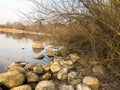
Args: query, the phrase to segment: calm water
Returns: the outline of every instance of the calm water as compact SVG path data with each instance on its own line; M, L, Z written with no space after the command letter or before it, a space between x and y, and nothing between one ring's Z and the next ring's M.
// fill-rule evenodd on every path
M42 65L46 62L45 57L44 60L37 60L32 57L35 55L35 50L32 49L32 45L33 41L29 39L23 38L16 39L16 37L11 36L4 34L0 34L0 72L2 72L6 70L7 64L8 66L11 62L16 61L21 61L30 62L34 62L38 63Z

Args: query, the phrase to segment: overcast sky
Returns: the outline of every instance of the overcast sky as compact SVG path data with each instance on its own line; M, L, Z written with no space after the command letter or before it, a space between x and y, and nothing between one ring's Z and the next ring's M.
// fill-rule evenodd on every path
M22 2L19 0L0 0L0 24L4 24L9 21L9 22L13 22L18 20L21 18L18 16L19 8L20 10L22 6L23 9ZM24 4L24 6L25 6L25 5Z

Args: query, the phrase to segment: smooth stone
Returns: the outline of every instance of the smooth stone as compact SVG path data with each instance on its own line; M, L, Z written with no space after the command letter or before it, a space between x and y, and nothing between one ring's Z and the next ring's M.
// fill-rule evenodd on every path
M32 90L31 86L27 85L23 85L21 86L15 87L9 90Z
M42 80L49 80L51 77L52 76L51 73L46 73L42 76Z
M103 66L101 65L97 65L93 67L92 70L94 73L98 75L105 74L105 71Z
M37 82L39 77L34 73L30 72L28 72L27 75L27 79L28 83L32 83Z
M30 64L26 64L24 68L27 70L33 70L33 67L37 67L38 66L39 68L40 65L36 63L28 63Z
M83 83L90 87L92 90L98 90L99 86L99 80L97 78L89 76L87 76L83 78Z
M26 71L23 67L17 66L13 66L9 68L8 71L18 71L24 73L26 73Z
M78 84L76 88L76 90L90 90L92 89L87 86L83 84Z
M0 83L4 85L6 87L10 88L18 86L23 84L25 79L24 75L21 73L17 71L8 71L10 72L1 73L0 76Z
M75 54L70 54L69 56L72 61L75 62L78 60L80 60L80 56L78 54L74 53Z
M35 90L56 90L55 84L51 81L43 80L45 81L41 81L40 84L39 82L35 88Z
M7 68L16 67L14 66L19 67L23 67L28 63L22 62L13 62L9 65L8 66Z
M75 79L75 78L77 74L75 71L72 71L68 73L68 81Z
M49 71L50 69L51 64L53 64L53 62L49 62L45 63L42 67L44 70L45 71Z
M68 61L62 60L61 59L60 64L64 66L65 65L69 65L69 66L74 64L72 60L66 60Z
M58 62L53 62L55 63L51 64L50 69L53 73L59 72L60 71L62 67L61 66Z
M43 59L44 57L44 55L42 54L37 54L33 56L35 59Z
M58 72L57 77L58 79L63 80L67 79L68 75L67 74L67 70L68 69L64 68L62 69Z
M74 65L72 60L66 60L68 61L62 60L59 61L60 63L63 67L68 69L69 70L75 67L74 66Z
M71 85L61 85L60 87L59 85L59 90L74 90L73 86Z
M43 68L40 66L35 66L37 67L33 67L33 71L38 74L42 74L43 72Z
M32 47L33 48L39 48L43 49L44 47L44 46L41 42L37 41L34 41Z

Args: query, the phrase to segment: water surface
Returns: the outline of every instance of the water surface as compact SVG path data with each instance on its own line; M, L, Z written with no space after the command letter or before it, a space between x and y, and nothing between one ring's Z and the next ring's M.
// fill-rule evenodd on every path
M33 40L31 40L27 38L24 38L23 35L21 39L19 35L15 35L19 37L11 36L8 34L0 34L0 72L2 72L6 70L7 65L14 61L20 61L31 62L35 62L41 64L39 65L43 65L46 61L45 59L43 60L37 60L32 57L35 55L35 50L32 49L32 46Z

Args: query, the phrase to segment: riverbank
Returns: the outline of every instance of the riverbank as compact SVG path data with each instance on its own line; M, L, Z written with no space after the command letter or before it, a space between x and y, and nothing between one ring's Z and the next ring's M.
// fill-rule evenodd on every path
M49 61L49 62L42 66L38 65L40 64L34 63L16 62L11 63L8 67L8 72L2 73L0 74L0 78L1 88L3 88L3 90L23 90L50 90L51 87L51 90L82 90L82 88L84 88L83 90L98 90L99 86L99 80L95 77L87 75L83 76L82 75L82 70L80 73L77 66L76 66L79 62L77 61L81 59L80 58L77 54L70 54L69 57L69 59L65 60L64 58L58 57L53 60L54 61Z
M0 28L0 32L9 33L24 34L28 34L37 35L46 35L50 36L50 34L40 33L42 32L33 32L21 30L14 29L4 28Z
M101 65L96 62L90 61L88 61L80 57L80 55L75 53L71 53L64 57L63 57L59 55L55 55L55 58L49 61L45 64L42 66L36 63L17 62L14 62L10 64L7 68L8 68L8 71L3 73L0 73L0 84L1 90L51 90L49 89L54 90L119 90L119 82L116 81L113 81L117 83L115 83L106 81L107 78L106 75L107 72L105 67ZM39 58L38 60L40 60ZM118 80L119 81L119 77Z
M31 63L23 62L19 61L11 63L7 68L7 71L3 73L0 73L0 84L1 90L51 90L49 89L56 90L119 90L120 86L119 88L120 81L119 77L114 76L105 65L98 62L94 60L94 58L86 56L84 58L78 53L73 52L73 51L66 54L68 55L64 56L56 51L56 50L60 50L53 46L51 47L46 49L47 55L49 57L53 56L55 58L53 59L48 59L46 63L42 66L40 64L36 63ZM34 41L32 48L44 48L42 44L43 43L35 42ZM33 58L38 58L37 62L41 61L44 56L39 53L40 54L36 56ZM52 52L51 48L54 48L54 52ZM25 48L20 49L22 50L25 51ZM62 50L64 49L63 47ZM17 57L15 54L14 55Z

